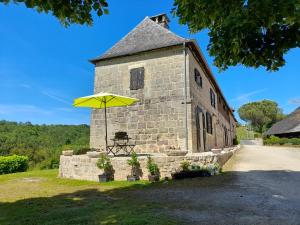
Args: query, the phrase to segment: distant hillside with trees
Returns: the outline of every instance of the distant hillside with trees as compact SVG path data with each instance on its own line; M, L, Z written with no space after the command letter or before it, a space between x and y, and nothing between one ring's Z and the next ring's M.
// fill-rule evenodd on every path
M88 148L89 144L89 134L90 130L88 125L34 125L29 122L23 123L4 121L0 121L0 155L4 156L14 154L28 156L29 160L29 164L31 168L35 167L42 168L54 168L58 167L59 160L59 156L62 150L69 148L80 150L81 149Z

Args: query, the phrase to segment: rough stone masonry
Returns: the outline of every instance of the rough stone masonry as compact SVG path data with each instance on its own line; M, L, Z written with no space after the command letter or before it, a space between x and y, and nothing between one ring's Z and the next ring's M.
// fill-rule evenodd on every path
M220 153L215 154L211 152L202 153L198 154L188 154L184 156L169 156L165 154L156 154L158 153L151 154L151 156L160 169L160 175L162 179L166 177L171 178L171 174L180 168L180 163L185 160L189 162L193 165L205 165L211 163L219 163L222 167L227 161L239 148L239 146L234 147L225 149ZM59 176L65 178L69 178L82 180L99 181L98 175L102 174L103 170L98 169L96 165L98 158L91 158L86 154L84 155L78 155L66 156L62 155L60 158ZM112 157L111 159L113 167L115 171L114 178L116 180L126 180L127 176L131 174L131 167L127 163L128 157ZM147 156L143 155L138 157L140 163L142 174L141 179L148 179L147 160Z

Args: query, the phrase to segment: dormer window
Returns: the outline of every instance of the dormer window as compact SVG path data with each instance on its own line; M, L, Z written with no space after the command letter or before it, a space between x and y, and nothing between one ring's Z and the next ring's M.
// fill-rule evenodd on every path
M195 82L196 82L198 86L202 88L202 78L199 71L195 68L194 71L194 76Z

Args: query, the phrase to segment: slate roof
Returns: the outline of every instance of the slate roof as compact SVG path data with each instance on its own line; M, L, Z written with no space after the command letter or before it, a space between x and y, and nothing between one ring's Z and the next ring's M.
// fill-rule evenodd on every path
M125 56L147 51L168 47L180 45L184 43L190 46L192 51L195 51L200 61L204 64L204 68L213 83L222 96L228 108L230 108L222 92L207 63L195 39L189 39L181 37L167 29L157 23L148 16L142 21L132 30L112 47L103 54L89 61L95 64L99 61L106 60L117 57ZM230 112L235 120L236 120L231 109Z
M106 59L122 56L130 55L141 52L162 48L182 44L191 40L179 36L167 29L158 24L152 20L148 17L147 17L124 37L111 48L102 55L90 60L93 63Z
M265 131L265 135L269 135L280 134L289 133L300 132L300 107L298 107L295 111L290 114L284 119L276 123L266 132Z

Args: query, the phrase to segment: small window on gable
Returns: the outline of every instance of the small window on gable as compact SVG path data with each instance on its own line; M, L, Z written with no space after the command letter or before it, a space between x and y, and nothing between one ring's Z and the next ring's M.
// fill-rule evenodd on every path
M212 129L213 131L212 126L212 117L210 113L208 112L206 112L206 123L207 133L213 134L211 133L213 133Z
M195 81L199 87L202 87L202 78L199 71L195 68L194 71L194 77Z
M138 68L134 68L130 70L130 90L134 90L143 89L144 87L144 67L140 67Z
M211 88L210 90L210 95L211 105L215 108L216 107L216 103L215 94Z

